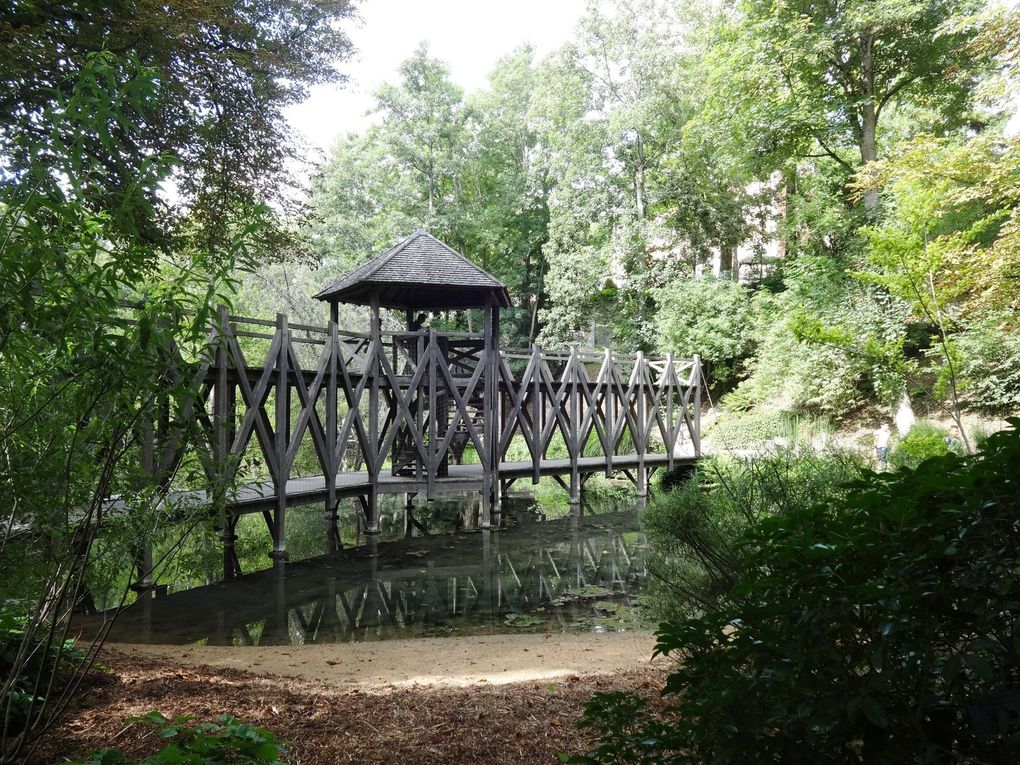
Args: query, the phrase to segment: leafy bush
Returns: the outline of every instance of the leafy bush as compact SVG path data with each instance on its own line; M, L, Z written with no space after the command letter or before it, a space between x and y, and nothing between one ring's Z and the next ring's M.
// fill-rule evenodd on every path
M895 468L908 467L917 467L924 459L945 455L949 450L945 440L949 431L932 424L923 422L918 422L913 426L905 437L895 446L890 455L890 464Z
M754 460L737 460L719 457L701 460L693 477L677 488L658 496L646 510L642 522L650 542L651 602L657 617L665 619L691 615L719 605L719 600L742 575L744 563L738 545L741 535L761 519L788 513L802 506L845 497L845 483L862 475L864 468L859 456L850 452L820 455L809 449L776 451Z
M152 725L161 737L171 741L155 754L142 760L130 761L118 749L108 748L95 751L85 760L79 761L76 765L168 765L182 763L196 765L284 765L280 758L285 749L271 731L242 722L228 715L221 716L216 723L201 723L189 725L191 718L179 717L171 721L158 712L151 712L144 716L128 718L126 722Z
M790 433L790 417L783 412L764 410L748 412L725 413L707 435L715 443L726 448L751 448L765 444L775 439L788 437Z
M707 278L703 279L677 279L655 291L655 299L659 306L658 317L659 341L663 349L685 356L700 354L709 364L711 375L718 382L732 378L740 368L742 360L753 352L755 347L756 329L755 313L749 289L727 279Z
M601 696L589 704L584 724L598 729L603 737L598 749L575 762L777 763L1012 763L1020 757L1020 536L1016 532L1020 493L1014 467L1020 462L1020 419L1013 419L1012 429L988 437L981 454L964 458L951 453L895 473L867 474L838 499L807 504L781 515L762 519L747 534L740 549L744 575L715 608L702 616L659 626L657 651L679 661L664 691L675 703L660 717L649 716L627 699Z
M975 410L992 414L1014 413L1020 409L1020 334L1014 329L1008 331L1012 317L1005 316L994 318L969 328L956 336L956 343L961 352L960 373L963 378L968 405Z
M24 618L16 616L9 608L0 608L0 677L2 681L0 705L7 717L6 724L9 735L16 736L27 728L43 699L37 695L37 678L53 676L55 688L62 689L70 667L85 660L85 654L75 646L75 640L48 642L44 633L25 644ZM23 649L28 653L27 659L18 655Z

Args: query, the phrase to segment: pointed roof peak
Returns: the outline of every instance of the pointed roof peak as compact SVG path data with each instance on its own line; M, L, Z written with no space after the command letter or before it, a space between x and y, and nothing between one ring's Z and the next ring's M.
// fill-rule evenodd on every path
M387 250L343 277L317 294L315 298L326 301L369 305L376 297L382 307L412 309L466 308L489 305L510 307L509 295L505 285L483 269L423 229L419 229Z

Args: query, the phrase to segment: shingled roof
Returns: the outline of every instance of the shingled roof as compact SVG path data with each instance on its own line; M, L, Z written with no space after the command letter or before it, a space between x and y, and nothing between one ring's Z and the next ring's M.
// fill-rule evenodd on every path
M315 295L316 299L334 303L369 305L376 294L382 307L414 310L479 307L488 305L510 307L510 300L506 285L427 232L419 230L373 259L352 271Z

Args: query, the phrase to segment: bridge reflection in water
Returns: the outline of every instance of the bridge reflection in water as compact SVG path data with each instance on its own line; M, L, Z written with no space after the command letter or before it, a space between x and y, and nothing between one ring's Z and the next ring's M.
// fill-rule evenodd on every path
M633 598L643 591L647 577L645 539L634 511L546 520L526 515L519 524L496 531L485 530L383 541L369 535L365 545L294 563L278 562L273 568L210 585L138 601L118 617L109 637L110 641L179 644L202 642L217 645L284 645L517 631L614 630L637 625ZM103 615L89 617L87 627L98 627Z

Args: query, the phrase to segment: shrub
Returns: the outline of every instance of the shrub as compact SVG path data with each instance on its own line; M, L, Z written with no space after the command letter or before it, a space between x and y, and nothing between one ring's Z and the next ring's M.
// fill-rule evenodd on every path
M896 473L868 474L837 500L806 504L790 512L760 520L744 538L740 551L745 574L716 608L702 616L659 626L657 651L679 660L664 691L675 703L659 718L634 719L642 710L603 695L589 705L584 723L603 732L600 748L575 762L778 763L1012 763L1020 756L1020 536L1016 532L1020 493L1014 467L1020 462L1020 419L1013 419L1012 429L990 436L977 456L942 455ZM621 727L621 710L631 721Z
M691 615L718 605L720 599L741 576L744 564L737 545L742 534L761 519L788 513L801 506L844 497L846 482L861 476L864 468L859 456L849 452L821 455L809 449L777 450L749 461L719 457L702 459L690 480L654 499L643 516L643 525L650 542L651 602L657 617L664 619Z
M190 725L191 718L179 717L171 721L158 712L151 712L144 716L128 718L127 723L140 723L153 726L161 738L171 741L154 755L138 761L128 760L118 749L108 748L95 751L85 760L79 761L77 765L167 765L174 763L188 763L195 765L284 765L280 759L285 749L271 731L242 722L228 715L221 716L216 723L201 723Z
M963 379L968 405L975 410L991 414L1015 413L1020 407L1020 334L1014 329L1007 329L1013 321L1012 317L1001 316L982 322L957 335L956 342L961 352L960 374Z
M16 616L8 607L0 608L0 678L3 678L0 705L6 717L5 725L9 736L15 737L26 730L44 699L37 695L40 684L45 690L45 685L38 682L39 677L52 677L55 690L62 691L74 665L86 661L85 653L75 647L75 641L48 640L46 631L25 645L24 618ZM19 654L23 649L29 654L25 660Z
M932 424L923 422L919 422L913 426L905 437L895 446L890 455L890 464L895 468L908 467L915 468L927 458L945 455L949 450L946 441L948 431Z
M726 448L749 448L761 445L786 435L786 423L782 413L773 411L755 411L744 413L727 413L723 415L712 430L707 434L713 442Z
M677 279L654 291L655 299L659 306L658 317L658 329L663 349L685 357L700 353L709 366L714 381L721 382L734 378L744 359L755 349L756 327L755 310L749 289L727 279L706 278L701 279Z

